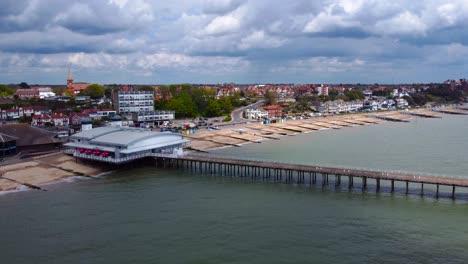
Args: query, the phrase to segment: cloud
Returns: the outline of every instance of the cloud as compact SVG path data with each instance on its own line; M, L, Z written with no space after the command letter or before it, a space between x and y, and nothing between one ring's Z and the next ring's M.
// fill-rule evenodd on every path
M446 75L465 72L468 66L464 59L468 42L468 5L467 0L422 0L418 1L400 0L387 1L373 0L297 0L293 1L273 0L179 0L166 1L146 0L71 0L2 0L0 6L0 80L22 80L21 73L31 72L30 78L62 80L59 72L70 63L87 78L113 82L113 78L121 80L179 82L185 78L202 81L219 80L243 82L261 80L313 81L313 78L327 80L352 80L360 78L376 82L391 75L400 75L402 80L439 78L446 79Z
M203 12L209 14L225 14L230 12L238 8L244 1L245 0L205 0L203 4Z
M239 19L233 15L227 15L223 16L220 16L216 17L204 28L203 32L209 35L220 35L234 32L240 29L241 24Z

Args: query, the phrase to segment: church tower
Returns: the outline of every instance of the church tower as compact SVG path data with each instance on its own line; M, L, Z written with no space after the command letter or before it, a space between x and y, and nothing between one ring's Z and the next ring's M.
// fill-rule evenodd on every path
M71 70L71 68L70 66L68 70L67 83L67 91L72 95L74 95L73 78Z

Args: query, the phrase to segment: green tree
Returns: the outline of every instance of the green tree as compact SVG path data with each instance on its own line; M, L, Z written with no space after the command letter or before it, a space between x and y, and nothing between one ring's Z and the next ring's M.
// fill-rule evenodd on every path
M65 87L53 87L52 89L52 93L53 92L58 96L62 95L63 94L67 91L67 88Z
M83 90L80 94L85 95L87 95L94 99L100 98L104 96L104 87L98 84L91 84Z
M0 85L0 97L5 97L14 95L15 91L13 89L3 85Z
M229 97L224 97L220 99L219 98L219 103L223 112L223 114L230 114L231 112L234 108Z
M220 105L218 100L212 99L210 99L208 103L208 105L205 111L205 116L208 117L217 117L222 115L223 113L223 111Z
M276 93L272 91L267 91L269 92L265 93L264 97L266 105L272 105L276 104L277 98L277 97Z
M197 116L197 114L196 107L191 98L188 94L184 93L183 93L178 97L174 97L169 100L166 105L166 109L175 111L177 117L193 117Z

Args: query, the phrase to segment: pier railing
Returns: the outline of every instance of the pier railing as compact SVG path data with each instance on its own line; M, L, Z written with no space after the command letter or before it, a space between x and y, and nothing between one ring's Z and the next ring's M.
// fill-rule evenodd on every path
M421 194L424 194L424 184L430 184L436 187L436 197L439 197L439 186L447 186L452 188L451 197L455 200L455 191L456 187L461 187L468 188L468 179L460 178L443 177L434 175L424 175L391 171L379 171L375 170L331 167L283 163L279 162L252 160L223 158L217 157L211 157L204 155L185 155L187 156L169 157L162 157L156 158L158 164L162 164L165 167L180 167L188 169L191 172L195 172L230 176L259 178L263 180L271 180L275 182L298 183L306 183L307 175L309 185L317 184L317 176L321 176L321 180L322 186L328 186L329 181L329 177L335 177L335 186L341 186L343 176L347 182L350 189L354 188L354 184L355 178L359 179L362 185L362 190L366 190L368 180L371 179L375 181L376 191L380 191L382 181L390 183L390 192L395 192L395 182L406 183L406 193L409 193L409 183L415 183L420 184Z

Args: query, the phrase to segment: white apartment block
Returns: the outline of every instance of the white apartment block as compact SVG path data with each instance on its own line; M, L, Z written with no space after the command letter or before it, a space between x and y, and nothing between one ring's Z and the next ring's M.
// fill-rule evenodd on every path
M126 114L145 111L150 111L154 110L154 93L151 91L119 91L114 94L113 98L115 110L120 114Z

